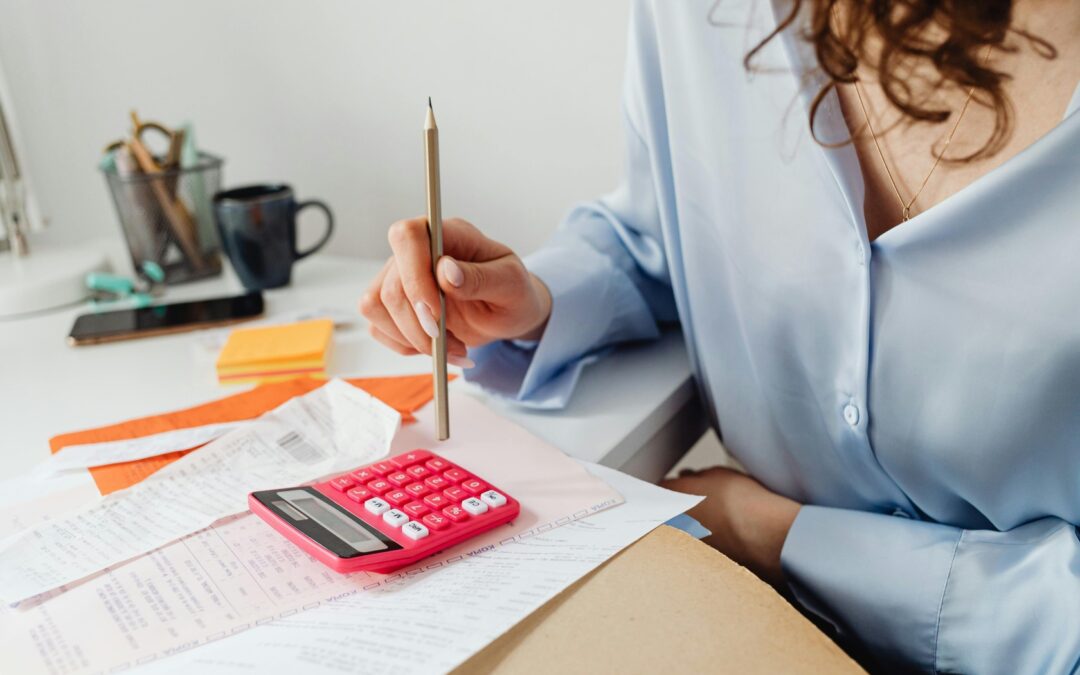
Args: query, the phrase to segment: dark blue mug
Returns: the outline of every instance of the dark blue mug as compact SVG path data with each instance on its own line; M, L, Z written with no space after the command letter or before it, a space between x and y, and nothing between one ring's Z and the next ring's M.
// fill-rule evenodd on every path
M292 264L317 251L327 243L333 231L333 215L328 206L321 201L313 200L298 203L290 186L281 183L240 187L217 193L213 200L215 217L223 247L244 287L249 290L276 288L290 284ZM308 207L316 207L325 213L327 220L327 230L318 243L306 251L298 251L296 220L298 212Z

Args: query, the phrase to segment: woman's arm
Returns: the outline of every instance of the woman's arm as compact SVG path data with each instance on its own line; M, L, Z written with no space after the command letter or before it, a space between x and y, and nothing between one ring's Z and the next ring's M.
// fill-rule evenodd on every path
M1000 673L1072 673L1080 662L1080 543L1075 525L1055 518L1040 519L1006 532L961 529L885 515L805 505L795 520L782 550L782 564L790 587L803 605L834 624L840 632L855 637L901 664L931 672Z

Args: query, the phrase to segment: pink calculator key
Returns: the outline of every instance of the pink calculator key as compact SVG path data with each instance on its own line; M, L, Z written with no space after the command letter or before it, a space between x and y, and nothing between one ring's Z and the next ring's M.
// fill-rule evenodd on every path
M431 492L431 489L422 483L416 482L405 486L405 490L416 497L421 497Z
M425 478L430 474L430 471L421 465L416 465L408 468L405 472L417 480Z
M400 489L397 489L383 494L382 497L384 499L395 507L400 506L414 499L412 495L405 491Z
M458 468L446 470L443 474L445 478L454 483L458 483L467 479L471 478L470 474Z
M449 519L443 515L438 513L431 513L422 517L422 522L427 526L433 530L441 530L447 528L450 524Z
M390 483L382 479L378 479L368 483L366 487L374 493L380 495L393 487Z
M467 480L461 483L461 487L470 494L474 496L478 496L490 488L486 483L474 478L473 479Z
M437 493L425 496L423 500L425 504L434 509L438 510L450 505L451 501L441 494Z
M379 475L367 468L363 468L352 472L351 476L359 482L364 483L377 479Z
M452 484L441 476L432 476L423 481L426 485L434 490L441 490L448 487Z
M343 492L356 485L356 481L352 478L348 476L340 476L329 481L330 485L336 489Z
M461 522L469 518L469 514L458 505L455 505L444 508L442 511L443 514L455 522Z
M457 485L444 489L443 494L454 502L460 502L468 498L470 495Z
M399 471L386 475L385 479L397 487L401 487L413 481L413 478L404 472Z
M430 471L439 472L453 468L453 465L446 461L440 458L433 458L426 462L425 465Z
M417 501L414 501L403 506L402 509L412 519L418 519L425 514L430 513L430 508L421 502Z
M346 494L349 498L359 503L362 503L375 496L375 494L363 487L356 487L347 491Z
M400 469L419 463L432 457L431 453L423 450L414 450L394 457L389 460L394 466Z
M388 462L379 462L367 467L378 475L383 476L396 470L396 467Z

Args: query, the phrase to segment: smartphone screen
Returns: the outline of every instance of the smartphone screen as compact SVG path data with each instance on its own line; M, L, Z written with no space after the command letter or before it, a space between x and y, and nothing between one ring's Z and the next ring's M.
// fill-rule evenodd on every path
M89 344L172 333L237 322L256 317L263 313L264 305L261 292L256 291L243 295L82 315L76 319L68 338L69 343L76 345Z

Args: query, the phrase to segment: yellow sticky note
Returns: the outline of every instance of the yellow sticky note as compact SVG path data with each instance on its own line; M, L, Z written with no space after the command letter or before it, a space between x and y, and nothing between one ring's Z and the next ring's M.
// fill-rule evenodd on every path
M288 324L254 328L235 329L230 335L218 358L217 367L219 381L233 383L278 380L290 377L318 375L325 371L326 358L332 340L333 322L327 318Z

